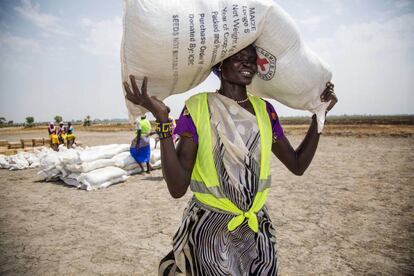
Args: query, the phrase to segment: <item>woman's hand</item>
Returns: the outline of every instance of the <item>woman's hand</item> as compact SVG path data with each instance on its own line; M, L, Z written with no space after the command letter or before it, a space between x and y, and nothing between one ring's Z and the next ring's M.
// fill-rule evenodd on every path
M334 92L334 84L333 84L329 82L326 84L326 88L323 92L320 97L322 102L330 102L329 106L327 107L327 111L330 111L333 107L338 101L338 100L335 93Z
M145 76L140 90L137 85L134 76L131 75L129 76L132 88L132 92L128 82L124 82L123 84L126 92L126 96L128 100L137 105L139 105L145 108L153 114L157 121L162 122L168 122L168 110L165 104L154 96L149 96L147 92L147 86L148 78Z

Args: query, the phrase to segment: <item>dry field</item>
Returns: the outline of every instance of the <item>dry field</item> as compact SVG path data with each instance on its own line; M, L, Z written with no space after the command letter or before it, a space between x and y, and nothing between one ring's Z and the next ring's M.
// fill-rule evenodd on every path
M275 157L272 163L272 189L267 204L277 232L280 275L414 275L414 200L414 129L412 125L360 125L328 125L313 162L304 176L298 177L288 172ZM171 248L171 239L179 224L184 207L191 196L189 191L184 198L177 200L170 198L160 170L148 175L139 175L131 177L124 183L94 192L79 190L56 183L36 182L36 169L22 171L0 170L0 275L157 275L157 263ZM112 132L106 131L95 132L78 130L75 134L87 145L118 143L129 143L134 133L126 131ZM19 130L1 129L0 139L14 140L33 137L44 137L45 129ZM298 145L303 135L305 125L284 126L287 134L293 145Z

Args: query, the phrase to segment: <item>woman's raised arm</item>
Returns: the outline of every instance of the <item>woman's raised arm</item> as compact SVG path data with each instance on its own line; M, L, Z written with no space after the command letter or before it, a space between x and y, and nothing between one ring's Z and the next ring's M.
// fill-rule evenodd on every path
M180 198L185 194L191 180L191 175L195 162L197 150L197 144L190 138L182 137L179 142L176 149L174 145L172 137L161 139L161 158L163 175L168 187L171 196L175 198ZM168 110L165 104L154 96L149 96L147 92L147 77L144 77L143 83L141 89L138 88L134 76L130 76L132 91L128 82L123 82L126 93L126 96L128 100L137 105L141 105L153 114L157 121L161 123L169 123Z
M316 116L315 114L312 118L312 122L304 139L297 149L295 151L286 137L275 141L272 145L272 151L285 166L292 172L297 175L302 175L306 170L310 164L313 158L317 148L319 140L320 134L318 134ZM324 102L330 102L330 103L327 109L329 111L338 101L333 89L335 85L328 83L326 88L321 95L321 101Z

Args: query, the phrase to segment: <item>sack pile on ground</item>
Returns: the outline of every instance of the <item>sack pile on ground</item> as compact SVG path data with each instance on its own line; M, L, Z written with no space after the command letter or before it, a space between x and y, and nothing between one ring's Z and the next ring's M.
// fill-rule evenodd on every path
M34 149L33 152L21 152L15 155L9 156L4 155L0 155L0 168L4 169L15 170L19 170L39 167L40 163L40 158L46 154L47 151L53 151L45 147L41 147L43 148Z
M46 147L38 149L31 153L27 152L23 152L12 156L4 156L0 155L0 168L12 170L18 170L39 167L41 169L38 173L39 180L50 181L62 181L68 185L87 190L95 190L100 188L104 188L117 183L123 182L131 175L143 172L129 152L130 144L111 144L84 148L78 147L75 149L68 149L61 145L58 152ZM150 163L154 169L161 167L160 153L160 149L154 149L155 141L151 141L151 159Z
M67 149L63 148L57 152L53 152L46 156L40 160L41 171L38 174L41 180L50 181L61 180L65 183L72 186L89 191L107 187L117 183L123 182L131 175L143 172L138 164L130 154L129 150L130 144L109 144L111 145L96 146L83 149ZM161 163L160 157L151 159L153 168L161 168ZM159 157L159 149L154 149L152 153Z

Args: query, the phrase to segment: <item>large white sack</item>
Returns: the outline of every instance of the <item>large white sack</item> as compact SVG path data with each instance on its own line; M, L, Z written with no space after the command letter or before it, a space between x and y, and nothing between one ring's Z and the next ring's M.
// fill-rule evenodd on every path
M40 162L39 158L35 155L37 154L32 153L28 153L26 157L25 155L27 161L29 162L30 168L36 167L39 166Z
M130 164L121 168L126 171L134 170L138 168L140 168L139 164L135 162L135 163Z
M130 145L128 144L111 144L113 145L109 145L106 147L92 147L79 153L80 162L82 163L85 162L89 162L94 161L100 159L109 159L116 155L117 154L122 152L129 151Z
M38 180L49 181L59 179L61 171L55 168L56 167L50 167L52 168L44 169L40 170L37 174L38 176Z
M11 156L9 163L9 170L20 170L29 168L30 165L28 161L26 160L25 155L24 153L18 153L18 154Z
M156 150L151 150L151 154L150 163L152 164L156 162L161 159L161 154L160 149L154 149Z
M86 183L89 185L94 186L99 185L112 179L120 178L121 177L127 175L126 171L120 168L111 166L111 167L100 168L90 172L80 174L78 178L77 179L79 182Z
M78 187L76 188L81 188L81 184L77 179L80 174L78 173L72 173L65 177L61 176L59 177L64 183L68 185Z
M116 166L116 162L114 160L110 159L100 159L94 161L81 163L79 164L67 164L66 167L69 171L74 172L79 172L84 173L95 170L99 168L102 168L110 166Z
M152 163L151 164L151 165L153 169L157 169L161 168L162 165L161 160L157 160L156 162Z
M156 143L156 140L154 138L150 138L150 147L151 151L156 148L154 147L157 145L159 148L160 144L161 143Z
M4 155L0 155L0 168L8 169L10 167L9 163L9 159L8 157Z
M137 163L134 158L130 155L130 151L128 150L127 152L123 152L118 154L112 158L112 159L118 167L123 168L128 166L131 165L137 164Z
M87 190L87 191L96 190L101 188L105 188L111 185L112 185L126 181L129 176L128 175L124 175L119 177L111 179L110 179L104 182L95 184L96 183L90 183L86 181L82 182L81 184L81 188Z
M72 164L81 162L80 158L80 154L79 151L72 148L71 149L67 149L64 147L62 149L66 149L64 150L62 150L59 148L60 149L58 153L59 159L61 163L66 164Z
M126 169L128 175L133 175L138 174L143 172L143 170L139 167L132 169Z
M47 151L43 154L41 155L40 160L40 166L43 168L41 169L47 170L53 168L55 168L56 165L60 164L61 161L60 161L58 152L51 150L52 151Z
M123 36L121 49L122 79L127 82L130 74L135 76L139 85L144 76L149 77L148 90L150 94L162 99L170 95L185 92L202 82L209 74L212 66L254 42L257 47L259 71L248 90L253 94L277 100L291 107L310 111L318 115L319 130L322 130L327 103L322 103L319 97L325 87L327 81L331 80L332 74L325 64L303 44L296 24L274 1L268 0L169 0L124 0L124 13ZM126 100L131 120L141 115L144 110Z

